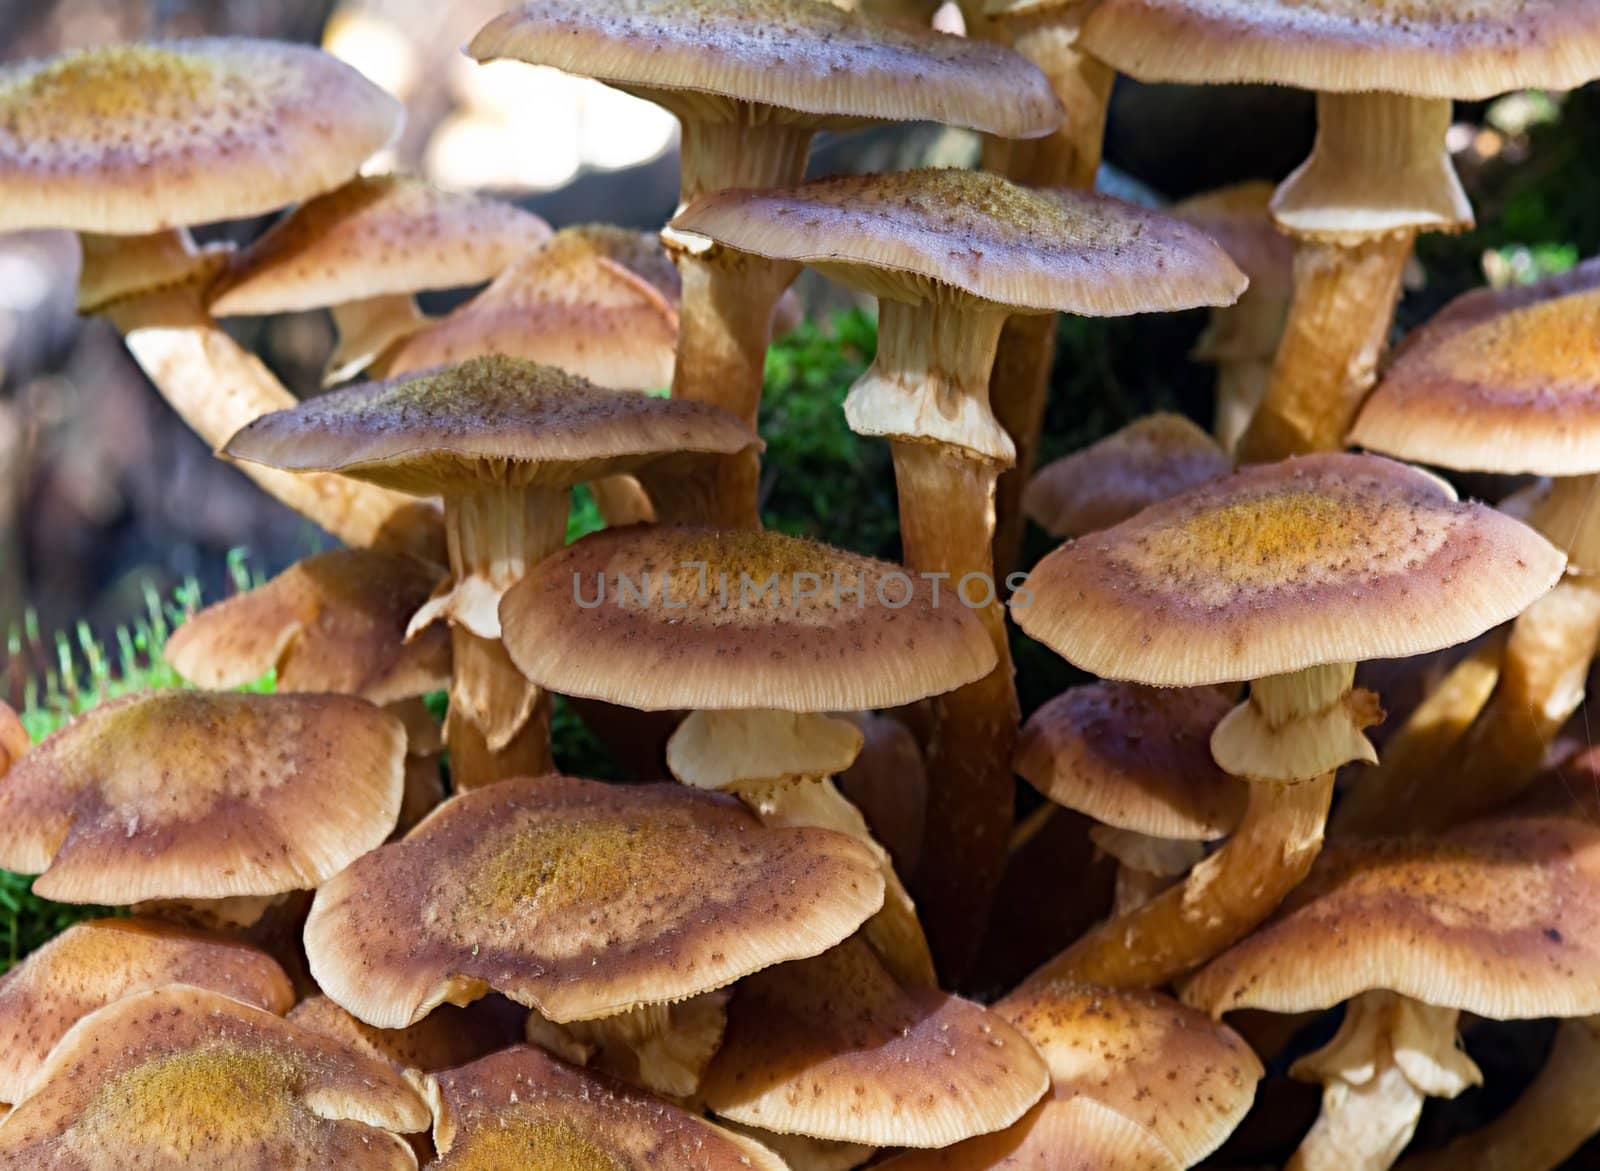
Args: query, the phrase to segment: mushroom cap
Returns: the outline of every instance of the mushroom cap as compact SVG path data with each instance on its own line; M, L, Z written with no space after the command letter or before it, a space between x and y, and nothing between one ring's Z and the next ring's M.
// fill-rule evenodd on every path
M8 704L0 699L0 778L31 748L31 738L16 711Z
M735 1134L683 1109L604 1077L558 1061L538 1048L521 1046L428 1078L423 1087L435 1115L434 1140L441 1157L433 1166L439 1171L507 1171L511 1168L538 1168L542 1171L738 1171L786 1171L781 1160L752 1140Z
M210 293L210 310L217 317L286 313L334 306L376 297L476 285L489 280L552 237L551 227L541 218L508 203L468 193L444 191L411 176L383 175L358 177L303 204L279 220L251 246L237 253Z
M1041 706L1023 726L1016 752L1016 771L1050 801L1081 812L1106 825L1154 837L1184 841L1210 841L1225 837L1237 824L1248 798L1247 783L1224 772L1214 761L1210 747L1211 733L1233 705L1213 688L1154 689L1128 683L1102 682L1072 688Z
M1474 291L1456 299L1431 321L1408 336L1355 422L1349 441L1386 454L1455 469L1568 476L1600 473L1600 261L1592 260L1569 272L1525 287Z
M0 1102L15 1103L24 1097L51 1049L80 1018L129 995L176 983L205 988L278 1015L294 1004L294 990L286 974L269 955L243 943L152 920L131 918L94 920L75 924L37 950L0 979Z
M751 429L729 412L707 404L604 389L564 371L509 357L492 355L407 376L343 388L255 420L227 442L228 456L290 471L334 471L414 495L471 494L493 485L520 484L560 488L637 468L663 456L686 452L732 454L759 443Z
M427 1126L428 1110L397 1070L266 1012L205 989L173 985L121 999L76 1023L50 1055L29 1096L0 1127L0 1163L18 1171L90 1171L134 1167L156 1171L198 1167L270 1167L278 1171L411 1171L416 1165L411 1149L394 1132L418 1132Z
M396 824L402 795L405 732L400 720L357 698L335 695L250 695L233 693L159 692L126 696L97 706L39 744L0 781L0 868L40 876L32 886L37 895L59 901L121 905L160 899L206 900L269 895L316 887L384 840Z
M1117 1112L1087 1097L1077 1097L1063 1102L1047 1098L1011 1128L941 1149L908 1151L876 1165L873 1171L1078 1171L1183 1171L1183 1166L1158 1139Z
M803 712L853 711L896 706L948 691L983 677L995 668L995 652L977 614L945 592L938 602L896 566L778 533L656 526L605 531L585 538L539 563L504 597L501 608L507 650L520 670L542 688L643 709L772 709Z
M732 998L722 1045L702 1081L700 1093L713 1113L768 1130L873 1146L941 1147L1014 1124L1049 1088L1048 1070L1026 1040L988 1009L933 988L902 990L866 944L857 937L815 958L770 968L741 982Z
M1275 226L1269 208L1276 186L1270 182L1257 180L1235 184L1186 199L1168 207L1168 214L1195 226L1217 242L1249 279L1251 292L1287 298L1293 292L1294 241Z
M479 62L508 58L556 68L642 94L671 108L716 114L706 96L771 107L788 120L827 128L873 121L932 121L1012 138L1040 137L1057 129L1064 113L1044 74L1019 54L998 45L873 21L817 0L541 0L498 16L477 34L465 51Z
M408 1027L441 1003L467 1003L494 989L558 1022L602 1018L644 1004L670 1002L716 989L771 964L816 954L846 937L881 906L884 886L877 862L867 847L841 834L813 828L765 828L734 799L673 785L623 786L553 776L506 781L452 798L405 838L360 859L318 891L304 936L313 974L326 994L365 1022L383 1028Z
M1141 418L1093 444L1047 465L1034 476L1025 489L1023 503L1027 515L1054 537L1082 536L1114 525L1133 516L1150 505L1230 472L1234 464L1213 438L1182 415L1162 412Z
M325 996L314 996L295 1006L286 1019L303 1029L337 1040L354 1051L404 1069L432 1072L456 1067L522 1042L528 1010L502 997L490 996L463 1007L444 1005L408 1029L379 1030L358 1020Z
M236 39L201 39L157 44L108 46L0 68L0 231L51 226L104 234L137 235L187 225L263 214L342 184L397 134L404 115L398 103L347 65L316 49L277 42Z
M1416 655L1458 644L1514 616L1555 584L1565 568L1563 555L1529 528L1480 504L1459 502L1450 486L1431 475L1381 457L1328 452L1249 468L1158 504L1114 528L1064 545L1041 561L1012 600L1012 615L1023 630L1091 674L1168 687L1252 680L1320 665Z
M184 621L165 645L165 658L184 679L203 688L225 689L243 686L275 670L277 692L333 692L356 695L382 706L448 687L451 663L450 634L443 624L428 626L407 642L407 625L440 582L442 571L408 555L363 549L341 549L303 559L267 583L208 607Z
M1572 89L1600 75L1600 5L1591 0L1480 0L1464 5L1455 0L1105 0L1093 7L1080 36L1085 51L1140 80L1206 84L1264 82L1326 92L1378 91L1442 99L1481 99L1521 88Z
M1222 249L1199 230L1174 219L1107 196L1067 189L1028 189L986 171L923 169L897 173L826 178L787 189L719 191L700 197L674 219L671 226L759 256L805 262L847 281L868 284L872 291L906 300L913 292L904 279L885 287L881 272L909 277L922 297L932 294L926 283L958 290L977 300L1025 311L1111 316L1232 304L1248 283Z
M566 370L602 386L627 390L651 390L672 383L678 328L675 292L670 300L651 280L614 258L616 236L566 230L501 273L485 291L444 318L427 325L402 343L385 365L390 376L490 353L504 354ZM665 252L657 239L653 246L665 260Z
M1600 1010L1600 826L1553 816L1478 822L1437 838L1336 843L1319 858L1310 876L1289 898L1278 917L1202 969L1184 988L1184 999L1217 1015L1245 1007L1285 1013L1327 1008L1370 990L1389 990L1436 1007L1455 1008L1493 1019L1584 1016Z

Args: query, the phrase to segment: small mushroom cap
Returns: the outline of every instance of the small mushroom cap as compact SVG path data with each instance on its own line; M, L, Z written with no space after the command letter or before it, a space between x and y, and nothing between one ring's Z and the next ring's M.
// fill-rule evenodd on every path
M479 62L509 58L560 69L643 94L675 110L716 112L706 96L771 107L785 120L822 127L850 126L865 121L932 121L1012 138L1048 135L1062 123L1063 111L1044 74L1019 54L998 45L868 20L818 0L541 0L501 15L480 31L465 51Z
M1150 505L1227 474L1234 464L1213 438L1183 416L1164 412L1143 417L1084 449L1057 460L1040 470L1026 486L1023 503L1027 515L1054 537L1079 536L1113 526L1133 516Z
M129 918L96 920L75 924L40 948L0 979L0 1102L16 1103L24 1097L51 1049L80 1018L129 995L177 982L211 990L278 1015L288 1011L295 998L289 978L271 957L245 944L156 921Z
M815 958L769 969L741 982L732 1000L722 1046L703 1080L700 1093L713 1113L778 1132L877 1146L941 1147L1013 1124L1049 1089L1049 1072L1027 1041L993 1013L973 1003L934 989L901 990L864 941L854 939Z
M304 934L311 970L325 993L365 1022L383 1028L408 1027L441 1003L467 1003L494 989L556 1021L586 1020L708 992L772 964L816 954L849 935L881 906L884 887L878 864L867 847L841 834L810 828L765 828L734 799L672 785L619 787L555 776L507 781L456 797L435 811L404 840L365 856L319 890Z
M522 1042L528 1010L504 998L493 995L463 1007L444 1005L411 1027L397 1030L379 1030L363 1023L325 996L314 996L295 1006L286 1019L300 1027L340 1042L352 1050L403 1069L412 1069L427 1073L457 1067Z
M874 1171L1087 1171L1183 1171L1183 1165L1156 1137L1112 1109L1084 1096L1062 1101L1046 1098L1013 1127L941 1149L907 1151L878 1164Z
M1012 602L1012 615L1023 630L1078 666L1099 676L1167 687L1251 680L1319 665L1416 655L1461 643L1514 616L1553 586L1564 570L1564 556L1531 529L1480 504L1459 502L1447 484L1426 473L1374 456L1328 453L1248 468L1152 507L1112 529L1065 545L1040 562Z
M471 494L491 485L522 484L561 488L615 473L628 472L663 456L685 452L730 455L760 442L734 414L707 404L604 389L557 369L505 356L487 356L409 376L347 387L256 419L225 445L228 456L292 471L334 471L414 495Z
M542 688L648 710L765 708L801 712L851 711L897 706L954 689L987 675L995 667L995 651L976 613L945 592L936 604L929 589L911 580L899 567L794 537L773 533L662 526L605 531L585 538L539 563L501 602L507 650L520 670Z
M192 224L263 214L342 184L397 134L404 114L398 103L347 65L315 49L276 42L229 39L203 39L159 44L102 47L0 68L0 232L46 226L117 235L137 235Z
M435 1115L434 1140L440 1155L436 1171L510 1171L513 1167L551 1171L786 1171L783 1162L762 1146L662 1100L559 1061L537 1048L522 1046L428 1078L423 1088Z
M249 695L232 693L160 692L123 697L92 709L30 751L0 782L0 868L41 875L32 886L39 896L66 902L124 905L160 899L211 900L313 889L385 839L395 825L402 796L405 731L400 721L361 699L335 695Z
M1213 961L1184 988L1184 999L1217 1015L1245 1007L1285 1013L1327 1008L1370 990L1389 990L1436 1007L1455 1008L1494 1019L1584 1016L1600 1010L1600 827L1564 818L1532 817L1472 824L1439 838L1335 844L1319 858L1309 878L1290 897L1279 917Z
M412 1171L416 1165L411 1149L394 1132L421 1132L429 1123L426 1106L397 1070L266 1012L205 989L174 985L122 999L84 1018L68 1032L46 1062L31 1093L0 1128L0 1164L21 1171L97 1171L114 1168L150 1169L271 1167L276 1171Z
M1210 841L1225 837L1238 823L1248 797L1246 783L1217 767L1210 750L1211 733L1233 705L1212 688L1158 690L1128 683L1104 682L1074 687L1040 707L1022 728L1016 756L1017 772L1051 801L1086 814L1101 823L1152 837L1185 841Z
M1444 99L1481 99L1521 88L1573 89L1600 75L1600 5L1590 0L1481 0L1464 6L1456 0L1106 0L1091 11L1080 37L1085 51L1140 80L1210 84L1262 81L1324 92L1378 91Z
M1251 292L1287 298L1292 293L1294 246L1291 238L1275 226L1269 208L1276 186L1267 181L1248 181L1194 196L1169 207L1170 215L1194 225L1218 243L1249 279Z
M203 688L225 689L243 686L275 670L277 692L333 692L356 695L383 706L449 686L451 653L449 630L440 623L423 629L409 642L405 636L412 616L426 603L443 574L438 569L408 555L347 548L301 560L268 583L211 606L186 620L166 643L165 658L183 678Z
M936 286L950 287L978 300L1025 311L1111 316L1232 304L1245 289L1246 279L1218 245L1193 226L1110 197L1066 189L1027 189L986 171L924 169L898 173L827 178L784 190L715 192L699 198L673 220L672 228L702 235L726 246L765 257L804 262L884 296L911 301L932 295Z
M254 244L238 253L210 293L210 309L215 316L262 315L324 308L377 297L475 285L491 279L551 238L551 227L541 218L507 203L467 193L444 191L411 176L363 176L309 201L281 219Z
M1409 336L1355 422L1350 442L1399 457L1456 469L1569 476L1600 473L1600 262L1592 260L1568 273L1524 287L1502 290L1478 290L1458 298L1427 324Z

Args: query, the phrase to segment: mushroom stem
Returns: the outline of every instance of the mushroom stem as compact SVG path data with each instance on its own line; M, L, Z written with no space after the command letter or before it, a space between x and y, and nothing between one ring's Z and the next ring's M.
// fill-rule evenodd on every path
M1011 437L1016 449L1016 464L999 475L996 494L996 531L992 561L1002 579L1018 566L1027 520L1022 498L1036 464L1054 363L1057 315L1017 314L1008 320L1002 333L991 380L991 397L996 418Z
M1171 886L1204 858L1205 851L1202 842L1163 838L1105 825L1096 825L1089 832L1090 838L1100 850L1117 861L1112 915L1117 916L1134 911Z
M1190 357L1217 365L1216 401L1213 434L1225 451L1232 455L1266 393L1271 377L1273 360L1284 333L1288 302L1279 296L1250 287L1235 305L1212 310L1207 326Z
M349 380L370 369L377 373L385 357L399 343L418 331L429 319L420 311L412 294L391 294L335 306L330 310L337 334L337 342L323 372L323 385L332 385Z

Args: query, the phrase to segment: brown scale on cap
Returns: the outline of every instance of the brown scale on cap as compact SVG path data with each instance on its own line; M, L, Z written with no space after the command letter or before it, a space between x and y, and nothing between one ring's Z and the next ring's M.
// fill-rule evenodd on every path
M560 1062L537 1048L519 1047L428 1078L423 1088L435 1115L434 1136L440 1155L437 1171L503 1171L515 1167L538 1168L542 1171L650 1171L682 1168L697 1171L785 1171L783 1162L762 1146L661 1100Z
M76 924L49 942L0 979L0 1103L21 1101L50 1050L77 1021L117 999L170 984L199 986L279 1015L289 1010L295 997L288 977L271 957L246 945L155 921L132 919L106 919Z
M314 1171L332 1166L353 1171L406 1171L417 1166L410 1149L395 1133L422 1131L429 1121L426 1106L397 1070L255 1008L199 988L171 986L121 1000L78 1022L50 1055L29 1098L17 1107L0 1132L0 1162L19 1171L85 1171L133 1167L162 1171L191 1167L271 1167L278 1171Z
M1221 693L1209 688L1159 690L1132 684L1109 682L1074 687L1039 708L1023 727L1016 760L1018 773L1053 802L1084 813L1105 824L1153 837L1204 842L1227 836L1243 814L1247 796L1245 783L1223 772L1211 758L1210 735L1232 705Z
M326 994L367 1023L391 1029L415 1023L441 1002L467 1003L494 989L558 1022L595 1018L713 990L769 965L818 953L850 934L882 904L883 879L867 847L829 830L764 828L733 799L671 785L618 787L561 777L506 781L453 799L422 823L406 840L369 854L320 889L305 933L312 969Z
M1082 668L1106 677L1179 687L1255 679L1327 664L1414 655L1459 643L1514 616L1559 579L1564 557L1530 529L1481 505L1459 502L1450 488L1437 478L1383 458L1328 453L1252 468L1160 503L1113 529L1067 544L1040 562L1027 581L1028 604L1012 606L1018 625Z
M273 314L320 308L381 296L474 285L491 279L551 238L551 228L540 217L503 202L465 193L446 192L414 178L389 175L358 178L301 206L281 220L249 248L240 253L210 293L210 308L216 316Z
M407 625L441 580L441 571L407 555L349 548L304 559L264 585L211 606L185 621L166 644L166 660L187 680L203 688L236 688L275 670L277 692L327 691L359 696L377 704L393 703L448 686L450 676L450 637L444 625L428 626L407 642Z
M773 1131L876 1146L940 1147L1012 1125L1044 1094L1050 1081L1044 1065L1024 1038L987 1009L935 989L901 990L869 948L857 938L810 960L769 969L744 981L735 992L722 1045L700 1088L712 1112Z
M402 796L405 731L399 720L356 698L332 695L245 695L229 693L165 692L116 699L91 710L42 743L0 780L0 867L40 876L33 889L43 897L72 902L123 905L149 900L213 900L314 888L384 840L395 824Z
M1153 504L1230 472L1234 464L1213 439L1184 417L1160 412L1137 421L1090 446L1045 466L1030 482L1022 498L1027 515L1054 537L1081 536L1120 523Z
M1600 880L1600 829L1583 822L1547 816L1474 824L1436 839L1339 844L1323 855L1307 881L1293 893L1277 919L1212 962L1186 985L1184 999L1217 1015L1243 1007L1292 1012L1326 1008L1370 990L1390 990L1430 1005L1455 1008L1496 1019L1586 1015L1600 1011L1600 953L1596 887Z
M657 527L594 534L541 563L505 597L502 608L508 648L520 669L543 687L644 709L770 708L808 713L896 706L949 690L992 671L996 656L974 612L954 597L948 585L936 606L928 583L911 580L896 566L776 533ZM600 581L607 591L602 603L592 606ZM796 598L816 584L816 596ZM648 574L648 593L638 599Z
M456 1067L522 1042L527 1010L499 996L489 996L466 1007L442 1006L410 1028L384 1031L362 1023L325 996L315 996L296 1005L286 1019L302 1028L335 1039L355 1051L405 1069L432 1072Z
M403 115L398 103L340 61L311 48L258 41L218 39L104 47L0 69L0 230L67 226L81 231L133 235L198 223L263 214L347 180L398 131Z

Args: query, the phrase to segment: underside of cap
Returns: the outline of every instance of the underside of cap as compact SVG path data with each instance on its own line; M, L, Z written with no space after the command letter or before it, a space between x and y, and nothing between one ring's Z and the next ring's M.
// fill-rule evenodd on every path
M864 740L863 732L850 720L818 714L755 709L749 711L691 711L668 741L666 755L667 768L679 782L711 790L732 790L742 782L770 781L794 777L822 778L837 775L849 767L860 753Z

